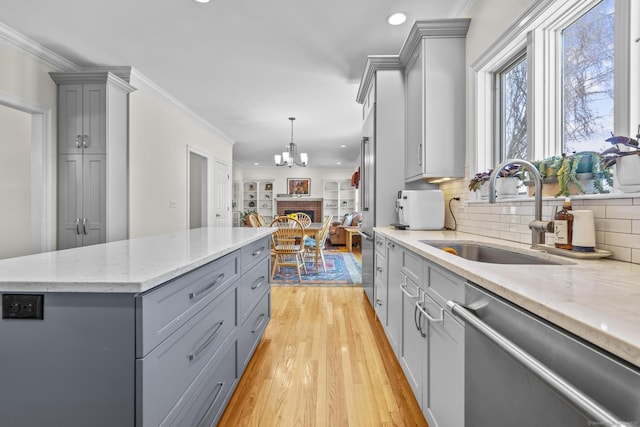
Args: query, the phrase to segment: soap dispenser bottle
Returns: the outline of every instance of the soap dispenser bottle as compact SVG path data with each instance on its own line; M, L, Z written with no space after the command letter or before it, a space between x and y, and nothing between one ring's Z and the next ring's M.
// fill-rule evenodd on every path
M554 221L555 247L557 248L570 250L574 247L572 245L573 223L573 214L571 213L572 207L570 198L566 198L563 204L562 210L561 210L555 214Z

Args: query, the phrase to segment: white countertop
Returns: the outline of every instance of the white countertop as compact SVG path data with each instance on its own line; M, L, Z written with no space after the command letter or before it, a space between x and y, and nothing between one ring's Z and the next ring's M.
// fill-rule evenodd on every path
M506 246L520 252L531 252L527 245L470 234L450 231L404 231L383 227L375 228L376 232L399 243L420 255L551 322L639 367L640 363L640 265L604 259L596 260L581 260L550 255L545 256L575 263L571 265L516 265L492 264L470 261L425 244L419 240L464 240L499 246Z
M271 235L271 228L253 228L247 227L227 228L203 228L71 249L0 260L0 292L84 292L107 293L137 293L145 291L229 253L263 237Z

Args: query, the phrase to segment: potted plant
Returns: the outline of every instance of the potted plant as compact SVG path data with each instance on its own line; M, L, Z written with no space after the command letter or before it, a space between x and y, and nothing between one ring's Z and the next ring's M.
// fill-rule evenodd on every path
M638 141L629 137L621 136L613 136L605 141L612 143L612 147L604 151L600 155L601 160L600 163L603 167L612 168L615 164L615 172L618 188L623 192L640 192L640 149ZM640 139L640 133L635 137Z
M491 172L491 170L487 171L481 172L475 174L469 181L468 187L469 191L479 192L480 198L484 199L488 198L488 185L484 185L488 182Z
M612 186L612 174L610 168L601 164L599 154L595 152L578 152L580 153L565 154L554 156L541 160L532 162L539 171L544 183L543 196L565 196L589 193L605 193L609 191L603 187L603 181Z
M509 164L500 171L498 178L496 181L496 194L500 196L517 196L519 184L522 177L522 170L519 165L513 164ZM488 197L488 187L487 183L493 170L493 169L484 172L480 172L474 175L474 177L469 180L468 187L470 191L479 192L480 198L484 199Z

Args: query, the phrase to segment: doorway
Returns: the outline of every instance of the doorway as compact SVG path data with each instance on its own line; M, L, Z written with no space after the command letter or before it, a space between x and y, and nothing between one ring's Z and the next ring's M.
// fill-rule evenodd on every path
M220 159L216 159L214 169L214 215L215 213L214 225L218 227L227 227L231 225L230 191L230 170L229 165Z
M208 226L208 160L207 156L194 150L193 148L188 147L188 209L187 217L188 219L187 229L199 228Z
M51 129L52 117L51 109L4 92L0 91L0 196L3 201L0 205L0 216L3 220L0 228L3 238L0 244L0 259L54 250L55 232L54 222L55 218L53 197L55 185L55 174L53 166Z

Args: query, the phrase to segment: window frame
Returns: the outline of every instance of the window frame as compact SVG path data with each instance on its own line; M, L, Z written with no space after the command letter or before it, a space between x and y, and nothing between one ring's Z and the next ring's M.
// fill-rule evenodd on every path
M496 120L498 95L495 75L512 63L525 51L527 62L527 135L529 159L541 159L562 153L562 30L568 26L601 1L599 0L573 0L562 2L543 0L535 3L517 19L497 41L470 66L469 77L471 102L469 108L469 135L472 148L468 152L469 176L496 166L500 158L499 124ZM632 0L615 0L615 29L614 98L614 133L618 135L635 135L640 118L640 80L632 76L632 70L640 67L639 30L631 24L640 21L640 2Z

